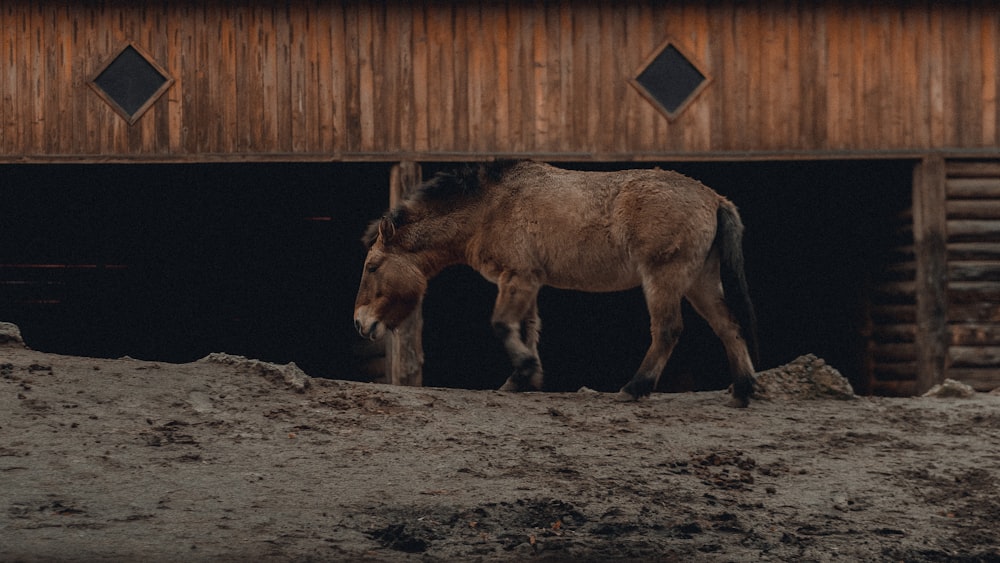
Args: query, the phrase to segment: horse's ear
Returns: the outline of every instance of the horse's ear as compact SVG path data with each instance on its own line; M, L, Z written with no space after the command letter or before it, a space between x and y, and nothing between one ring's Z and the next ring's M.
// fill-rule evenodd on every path
M383 216L378 227L378 232L384 242L388 242L396 235L396 227L390 216Z

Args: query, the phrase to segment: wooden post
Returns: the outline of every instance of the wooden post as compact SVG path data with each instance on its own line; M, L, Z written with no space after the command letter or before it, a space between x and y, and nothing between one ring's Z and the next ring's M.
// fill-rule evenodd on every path
M422 367L424 359L422 348L422 303L418 303L417 308L395 331L387 333L385 338L386 352L386 380L393 385L422 386ZM403 198L406 193L421 182L422 174L420 165L412 161L404 161L392 167L390 182L390 207L394 206Z
M915 166L913 180L913 220L916 263L916 329L917 373L915 394L922 394L934 385L943 381L946 375L949 341L947 321L947 294L948 276L947 267L946 176L944 159L939 156L928 156Z

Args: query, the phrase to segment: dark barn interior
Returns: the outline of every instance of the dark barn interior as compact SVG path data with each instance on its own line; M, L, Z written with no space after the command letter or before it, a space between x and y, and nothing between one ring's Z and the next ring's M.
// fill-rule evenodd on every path
M4 165L0 252L0 319L17 323L31 347L57 353L186 362L218 350L281 363L294 361L310 375L363 380L351 312L364 252L358 240L369 220L383 212L387 199L389 164L194 164ZM882 275L887 254L898 240L897 220L910 206L912 161L858 161L658 163L696 177L739 205L746 225L745 252L750 286L757 308L762 370L810 352L826 359L863 391L866 310L871 284ZM569 391L585 386L604 391L616 390L637 366L648 343L648 320L639 290L615 294L587 294L545 289L540 300L543 323L541 351L550 390ZM432 283L424 306L425 385L495 389L508 375L507 361L488 324L495 288L468 268L452 268ZM719 389L729 384L722 348L706 325L687 309L685 332L660 384L660 390ZM576 168L603 169L627 167L623 164L576 164ZM425 176L445 165L424 165Z

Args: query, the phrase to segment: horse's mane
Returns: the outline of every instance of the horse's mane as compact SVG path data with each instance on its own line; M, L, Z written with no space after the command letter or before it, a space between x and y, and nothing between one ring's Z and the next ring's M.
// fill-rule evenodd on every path
M429 202L450 200L457 197L477 195L486 184L499 182L508 170L523 161L509 160L499 160L474 164L465 164L452 170L439 172L430 179L420 184L407 199L416 201Z
M498 160L494 161L462 165L451 170L437 172L434 176L418 185L405 197L404 201L370 224L361 241L369 248L375 241L386 220L392 228L398 229L407 224L409 218L407 207L415 202L421 204L430 204L453 201L457 199L478 196L487 185L501 181L507 171L523 161L517 160Z

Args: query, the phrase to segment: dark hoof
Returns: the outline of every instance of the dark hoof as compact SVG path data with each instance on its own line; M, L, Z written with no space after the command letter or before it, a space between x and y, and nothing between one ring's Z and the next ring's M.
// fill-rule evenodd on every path
M733 395L727 403L727 406L735 408L747 408L749 405L749 399L745 397L741 398Z
M627 395L632 397L632 400L638 400L651 394L655 385L655 381L645 378L636 376L620 390L620 395Z
M624 402L633 402L637 401L642 398L634 396L628 392L624 388L614 395L614 397L617 401Z
M537 372L527 376L524 375L519 372L514 372L499 389L500 391L509 392L542 391L543 377L541 373Z
M499 391L508 392L517 392L521 390L518 384L514 382L512 378L508 378L508 379L499 389Z

